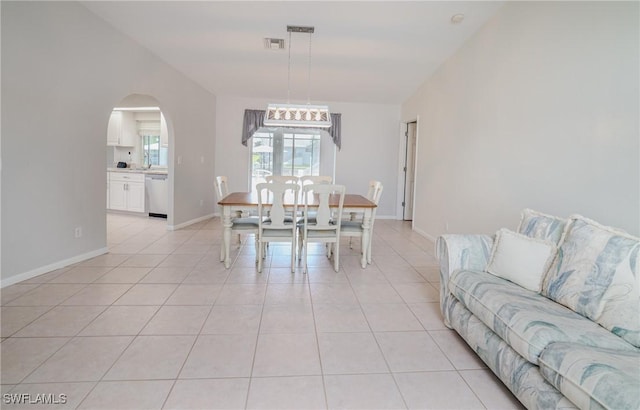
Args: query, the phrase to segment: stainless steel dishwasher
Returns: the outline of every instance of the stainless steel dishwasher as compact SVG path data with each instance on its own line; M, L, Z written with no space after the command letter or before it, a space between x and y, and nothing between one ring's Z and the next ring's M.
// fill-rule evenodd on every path
M168 209L168 190L167 181L168 175L166 174L146 174L145 179L145 186L147 197L148 211L148 215L152 217L159 217L166 218Z

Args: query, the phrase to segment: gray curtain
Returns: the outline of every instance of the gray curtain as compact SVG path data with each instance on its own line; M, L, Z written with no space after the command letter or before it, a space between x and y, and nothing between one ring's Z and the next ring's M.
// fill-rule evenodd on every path
M243 146L247 146L247 142L258 129L264 126L264 120L265 110L254 110L246 109L244 113L242 137L241 141ZM323 128L313 128L316 129L326 131L330 136L338 148L341 149L341 113L330 113L332 122L331 127L327 129Z
M331 113L331 118L332 124L330 128L326 130L339 150L341 149L341 113Z
M242 137L242 145L247 146L247 142L259 128L263 127L265 112L265 110L255 110L245 109L244 115Z

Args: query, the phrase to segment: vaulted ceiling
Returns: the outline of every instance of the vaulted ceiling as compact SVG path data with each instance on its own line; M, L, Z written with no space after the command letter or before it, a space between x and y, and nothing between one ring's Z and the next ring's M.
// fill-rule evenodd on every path
M231 95L286 100L289 90L291 101L305 102L309 96L313 104L334 101L400 104L494 14L503 3L496 1L260 1L88 1L82 3L95 14L216 95ZM291 57L289 61L287 25L315 26L315 34L293 33L291 37ZM264 49L263 38L285 38L285 50ZM452 24L451 16L462 13L465 19L459 24ZM309 57L311 82L308 89ZM290 83L287 75L290 65Z

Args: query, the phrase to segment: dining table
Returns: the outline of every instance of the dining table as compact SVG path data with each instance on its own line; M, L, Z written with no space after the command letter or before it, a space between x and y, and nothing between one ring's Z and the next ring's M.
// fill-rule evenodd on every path
M217 203L221 207L223 230L222 246L224 247L224 256L223 260L225 268L229 268L231 264L230 253L233 219L238 212L252 214L256 215L258 208L258 192L231 192ZM346 193L344 197L343 208L343 213L363 213L362 224L363 231L361 241L361 267L364 269L371 260L367 260L367 254L366 250L371 239L370 231L372 214L377 205L366 197L359 194L350 194ZM289 197L285 197L284 205L286 210L291 211L294 207L295 200ZM339 205L337 195L331 195L329 201L329 206L336 209ZM317 196L309 199L309 208L317 208L319 202ZM300 198L297 203L298 210L304 209L304 203ZM263 206L269 206L270 198L267 198L262 200ZM299 197L302 198L302 192Z

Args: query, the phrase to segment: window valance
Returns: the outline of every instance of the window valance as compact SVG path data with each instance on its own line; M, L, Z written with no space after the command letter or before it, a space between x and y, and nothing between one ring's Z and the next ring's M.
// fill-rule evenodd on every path
M247 146L247 142L257 130L264 126L264 120L265 110L256 110L246 109L244 113L242 136L242 145ZM310 128L325 131L329 134L332 140L339 149L341 148L341 113L330 113L332 124L330 128Z

